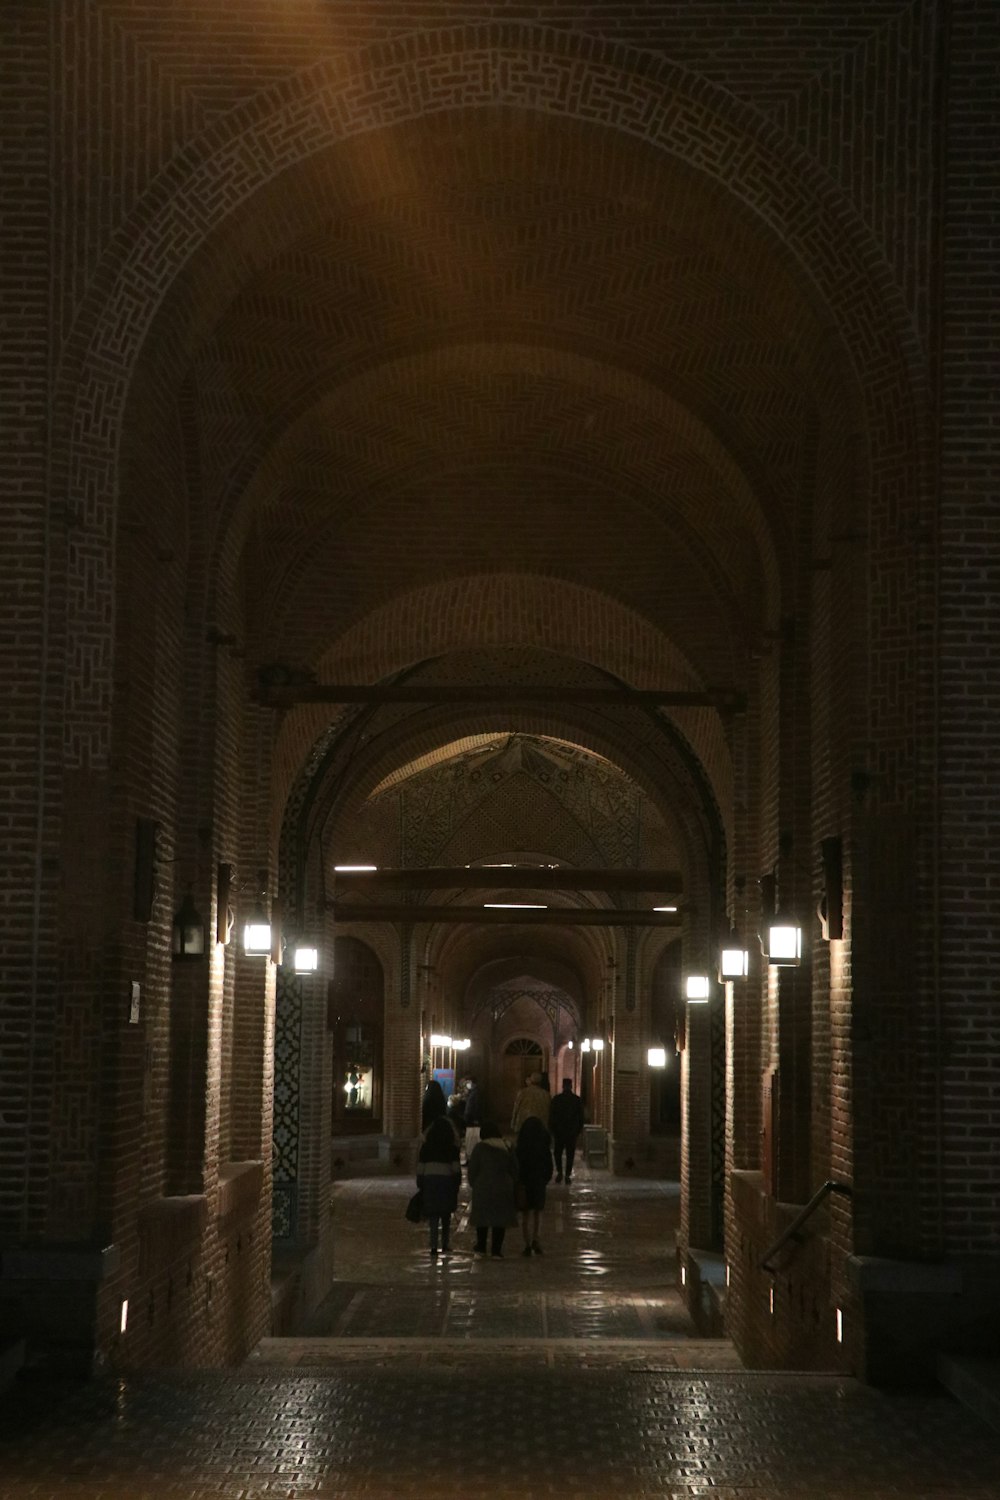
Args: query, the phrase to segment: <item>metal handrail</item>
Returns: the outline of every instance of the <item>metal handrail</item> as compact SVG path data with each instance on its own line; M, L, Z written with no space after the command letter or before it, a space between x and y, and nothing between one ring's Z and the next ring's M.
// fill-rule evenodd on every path
M777 1274L777 1268L770 1264L771 1258L790 1240L795 1236L801 1227L821 1205L831 1193L839 1193L849 1197L852 1192L851 1186L828 1179L816 1192L791 1223L768 1249L759 1262L759 1267L773 1276Z

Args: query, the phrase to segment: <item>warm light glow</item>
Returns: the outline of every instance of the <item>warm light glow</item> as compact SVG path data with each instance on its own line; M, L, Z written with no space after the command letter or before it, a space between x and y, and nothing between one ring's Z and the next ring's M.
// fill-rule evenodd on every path
M774 1287L772 1286L769 1291L769 1311L772 1316L775 1310L775 1296Z
M586 1038L581 1041L581 1052L590 1052L591 1048L591 1044L590 1039Z
M592 1050L596 1052L600 1052L604 1050L605 1043L603 1038L591 1038L591 1044Z
M797 963L801 957L801 928L793 925L776 923L768 927L768 959L771 964Z
M335 865L334 868L335 873L353 873L374 872L378 870L378 865L364 864L347 864L345 865Z
M300 946L295 948L294 957L294 971L300 974L316 972L319 967L319 953L317 948L313 947Z
M707 975L688 975L686 981L685 995L689 1002L706 1003L710 995L710 981Z
M745 978L748 974L749 968L749 953L745 949L733 947L724 947L721 951L720 974L723 979Z
M430 1045L434 1047L452 1048L453 1043L451 1036L446 1034L431 1034L430 1039Z
M567 1044L568 1050L573 1050L575 1045L574 1040L570 1039Z
M686 1286L686 1268L683 1264L680 1268L680 1281L682 1286Z
M676 905L659 905L652 908L654 912L676 912L678 908Z
M662 1047L650 1047L647 1052L647 1061L649 1066L655 1068L664 1068L667 1062L666 1053L666 1049Z
M725 1283L727 1288L729 1288L731 1284L731 1268L729 1264L727 1264L725 1270Z
M244 952L249 955L269 955L271 951L271 927L270 922L260 919L246 923L244 927L243 942Z
M128 1298L122 1300L120 1314L120 1333L124 1334L126 1332L128 1316Z
M471 1038L453 1039L453 1048L457 1051L461 1051L468 1050L471 1046Z
M843 1344L843 1314L841 1308L835 1309L836 1327L836 1340L839 1344Z

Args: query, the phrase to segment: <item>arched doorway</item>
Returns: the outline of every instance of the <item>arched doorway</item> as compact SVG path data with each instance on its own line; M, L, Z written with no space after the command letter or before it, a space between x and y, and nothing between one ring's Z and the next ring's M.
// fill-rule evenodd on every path
M493 1098L498 1120L503 1128L509 1123L518 1091L524 1086L530 1074L547 1071L548 1061L547 1055L541 1044L533 1038L519 1036L508 1041L499 1060L499 1064L493 1086Z

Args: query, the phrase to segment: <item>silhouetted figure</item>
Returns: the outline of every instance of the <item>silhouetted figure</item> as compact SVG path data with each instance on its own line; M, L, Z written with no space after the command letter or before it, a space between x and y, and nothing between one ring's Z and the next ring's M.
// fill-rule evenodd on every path
M416 1174L417 1188L422 1191L424 1212L428 1220L431 1258L438 1258L440 1233L440 1253L450 1254L450 1222L457 1205L461 1173L458 1144L452 1124L445 1116L440 1116L430 1123L419 1152Z
M551 1102L549 1093L541 1084L542 1075L538 1072L532 1072L528 1077L526 1085L519 1091L515 1101L511 1124L511 1127L516 1136L525 1119L532 1115L537 1117L547 1129Z
M549 1125L552 1135L555 1160L555 1182L563 1181L563 1160L565 1154L565 1182L571 1181L577 1141L584 1125L584 1112L581 1098L573 1091L571 1078L563 1080L561 1093L552 1099L549 1117Z
M535 1116L531 1115L525 1119L518 1134L516 1149L520 1178L519 1192L524 1246L522 1254L526 1256L543 1254L539 1241L541 1216L545 1205L546 1187L553 1175L553 1166L548 1128Z
M426 1133L428 1127L434 1120L447 1115L447 1103L442 1086L437 1080L432 1079L426 1086L422 1101L421 1120L421 1133Z
M476 1230L476 1254L486 1255L487 1237L491 1236L491 1254L501 1258L506 1229L518 1223L515 1191L518 1175L518 1163L515 1154L507 1145L496 1124L489 1122L482 1124L479 1141L468 1161L467 1169L471 1192L469 1222Z

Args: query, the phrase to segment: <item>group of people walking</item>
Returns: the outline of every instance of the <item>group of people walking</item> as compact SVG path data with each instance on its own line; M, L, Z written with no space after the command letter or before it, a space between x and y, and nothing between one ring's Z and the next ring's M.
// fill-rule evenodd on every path
M431 1259L450 1253L451 1216L457 1211L461 1174L461 1139L464 1125L467 1173L471 1192L469 1221L476 1233L475 1253L501 1258L507 1231L520 1222L523 1239L522 1256L543 1255L539 1234L549 1181L571 1182L577 1140L584 1124L583 1106L569 1079L564 1080L561 1094L552 1099L541 1074L534 1072L516 1098L511 1124L512 1146L494 1121L480 1121L478 1088L474 1079L464 1101L464 1115L459 1123L449 1109L441 1084L431 1080L425 1092L422 1111L423 1133L416 1174L428 1223Z

